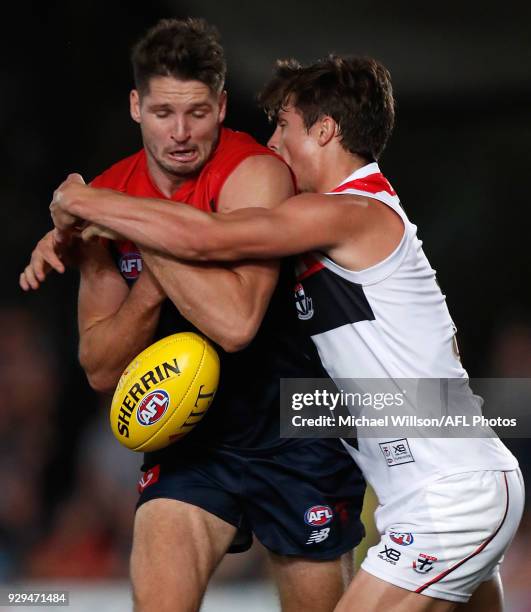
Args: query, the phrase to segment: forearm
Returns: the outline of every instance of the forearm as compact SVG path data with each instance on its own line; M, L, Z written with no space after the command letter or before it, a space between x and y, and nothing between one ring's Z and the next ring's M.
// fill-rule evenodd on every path
M108 229L140 246L174 258L190 261L221 261L232 262L248 258L269 259L297 252L292 245L296 236L300 234L297 229L277 218L276 211L255 206L228 213L206 213L186 204L171 201L128 196L115 191L85 187L78 196L69 199L68 211L88 222Z
M72 198L67 208L74 215L87 221L107 228L145 248L153 249L161 253L184 259L202 259L201 253L203 249L201 236L206 232L208 237L212 223L211 215L182 203L146 198L131 197L112 190L84 188L80 195Z
M127 297L117 311L111 315L94 323L80 331L79 358L82 366L92 387L96 390L105 393L112 393L124 369L132 359L152 342L159 319L160 309L160 301L153 300L153 296L146 293L149 288L142 285L139 280L133 287ZM82 279L80 287L80 304L82 303L83 293L92 290L89 286L85 286Z
M246 276L254 265L250 263L242 265L240 269L245 269L245 274L240 274L233 269L216 264L184 262L176 260L148 249L142 249L143 258L167 294L181 314L207 336L227 351L232 352L242 349L252 340L261 321L277 278L277 263L272 263L256 265L257 273L270 278L271 282L255 289L249 286Z

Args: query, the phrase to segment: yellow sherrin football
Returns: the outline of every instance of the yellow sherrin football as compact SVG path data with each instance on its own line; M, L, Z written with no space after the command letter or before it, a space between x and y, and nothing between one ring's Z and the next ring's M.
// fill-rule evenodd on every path
M158 341L140 353L126 368L119 381L113 397L110 414L111 429L121 444L134 451L147 452L161 449L184 436L203 418L213 400L219 381L219 358L215 350L206 339L192 332L173 334Z

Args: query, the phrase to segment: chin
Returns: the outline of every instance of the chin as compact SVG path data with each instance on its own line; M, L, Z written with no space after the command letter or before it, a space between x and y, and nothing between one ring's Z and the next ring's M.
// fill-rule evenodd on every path
M175 165L164 164L163 167L167 172L175 176L182 177L187 177L192 176L199 173L204 166L204 162L197 162L192 165L181 164Z

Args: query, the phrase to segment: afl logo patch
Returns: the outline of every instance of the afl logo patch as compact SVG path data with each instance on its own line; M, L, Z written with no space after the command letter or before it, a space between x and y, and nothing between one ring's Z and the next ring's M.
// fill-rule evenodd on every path
M412 533L408 532L390 532L389 535L390 539L395 543L404 546L409 546L414 542L414 538Z
M305 512L304 519L307 524L313 526L323 526L331 522L333 518L333 511L329 506L317 505L311 507Z
M137 279L139 275L142 270L142 261L141 254L137 252L129 252L123 254L120 258L119 263L119 267L120 271L124 278L129 280L133 280Z
M165 413L169 405L170 399L169 394L164 390L154 390L145 396L139 404L136 415L140 425L149 426L160 420Z
M306 295L302 284L298 283L295 287L295 300L298 318L302 320L307 320L313 317L314 313L312 299Z

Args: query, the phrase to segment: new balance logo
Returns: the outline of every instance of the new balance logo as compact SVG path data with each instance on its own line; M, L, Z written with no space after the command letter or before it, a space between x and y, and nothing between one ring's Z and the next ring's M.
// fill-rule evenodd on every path
M330 528L322 528L324 529L316 530L312 531L305 545L314 544L318 544L322 542L327 539L330 533Z

